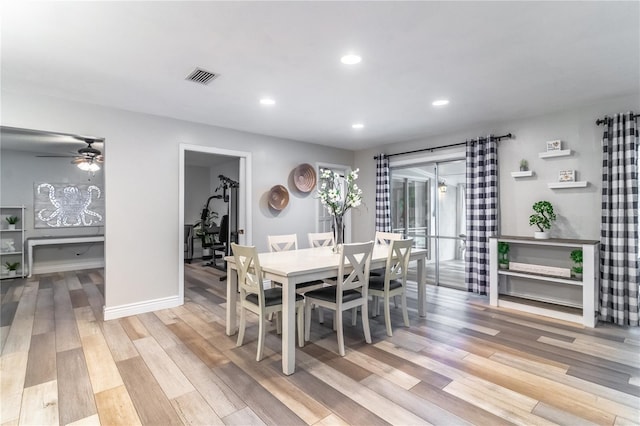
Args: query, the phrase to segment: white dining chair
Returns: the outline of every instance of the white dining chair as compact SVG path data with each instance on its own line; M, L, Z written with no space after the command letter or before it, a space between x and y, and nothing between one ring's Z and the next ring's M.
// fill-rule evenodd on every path
M343 277L337 280L336 286L331 286L305 293L305 340L310 340L311 314L311 308L312 304L330 309L335 312L334 327L337 333L338 349L341 356L345 355L343 327L343 311L362 307L362 320L366 343L371 343L371 339L368 315L368 290L370 266L374 241L366 243L345 244L340 255L338 277ZM352 267L352 271L345 276L345 271L349 271Z
M267 236L269 248L270 252L276 252L293 250L297 250L298 246L297 241L297 234L287 234L285 235L269 235Z
M242 346L246 327L246 310L258 314L259 322L258 344L256 361L260 361L263 357L266 328L266 315L273 313L277 313L277 328L280 333L281 314L283 309L282 300L282 287L264 289L263 280L263 273L261 268L257 251L254 246L242 246L232 242L231 246L238 273L238 283L240 291L240 320L237 346ZM296 308L299 346L304 347L303 330L304 299L301 295L296 294Z
M370 276L369 281L369 293L373 298L374 305L372 309L374 316L378 315L379 298L383 298L384 313L387 335L392 337L392 331L390 313L390 299L397 295L401 295L401 302L404 324L407 328L410 326L409 322L406 297L406 284L407 272L413 239L391 240L384 274L381 276Z
M403 235L400 233L384 232L380 231L376 231L375 236L375 244L380 245L389 246L392 241L402 239ZM385 271L384 267L383 268L375 269L371 271L371 275L383 275Z
M312 248L317 247L328 247L326 246L332 247L334 244L334 237L332 232L323 232L321 233L308 233L309 246Z

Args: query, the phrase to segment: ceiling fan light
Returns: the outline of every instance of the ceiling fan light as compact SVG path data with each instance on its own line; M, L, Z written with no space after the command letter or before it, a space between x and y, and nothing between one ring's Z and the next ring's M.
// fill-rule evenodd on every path
M100 166L97 163L93 162L91 163L90 163L88 167L88 171L92 172L96 172L96 171L100 170Z
M90 165L88 162L84 161L80 162L77 165L78 168L84 171L89 171L90 169Z

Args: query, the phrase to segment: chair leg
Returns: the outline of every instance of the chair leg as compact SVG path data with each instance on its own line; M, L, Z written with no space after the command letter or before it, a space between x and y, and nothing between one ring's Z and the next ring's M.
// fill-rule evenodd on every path
M407 327L410 327L409 319L408 314L407 303L406 296L406 292L404 292L401 297L402 308L403 312L404 325Z
M319 323L321 324L325 323L324 322L323 308L321 306L317 306L317 304L315 308L317 309L319 318Z
M305 305L301 302L297 310L297 321L298 335L298 339L299 347L304 347L304 333L305 329L304 320L304 315Z
M397 296L395 296L393 297L394 303L395 308L398 308Z
M363 328L365 336L365 341L370 344L371 342L371 337L369 321L368 305L369 304L365 303L362 306L362 316Z
M341 356L345 356L344 340L343 327L343 311L339 310L334 311L335 319L334 323L337 329L336 328L338 342L338 346L339 352Z
M355 308L352 308L352 326L356 326L357 314L357 307L353 307Z
M277 313L276 311L276 327L277 333L279 336L282 332L282 311L278 311Z
M374 296L374 305L373 316L376 317L379 315L379 304L380 306L379 296Z
M307 301L305 301L304 307L305 311L304 320L305 325L304 330L304 335L305 341L309 341L310 337L311 312L311 306L312 304Z
M333 311L333 331L337 331L337 323L336 325L337 319L337 311Z
M261 361L262 357L263 357L264 347L265 334L266 330L265 323L266 319L263 311L259 318L259 326L258 347L257 352L256 361Z
M240 321L239 328L238 337L236 345L237 347L242 346L244 338L245 331L246 325L246 315L245 310L241 305L240 310L241 308L240 315Z
M388 336L392 336L392 331L390 315L390 297L387 295L385 295L384 302L384 313L386 328L387 334Z

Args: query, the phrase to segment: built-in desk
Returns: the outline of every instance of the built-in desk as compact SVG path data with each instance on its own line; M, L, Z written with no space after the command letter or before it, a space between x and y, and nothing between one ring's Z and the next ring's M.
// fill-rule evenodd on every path
M104 235L84 235L80 236L64 236L56 237L52 236L46 237L32 237L26 239L27 251L28 277L32 277L33 263L33 249L35 246L54 245L87 243L102 242L106 241Z

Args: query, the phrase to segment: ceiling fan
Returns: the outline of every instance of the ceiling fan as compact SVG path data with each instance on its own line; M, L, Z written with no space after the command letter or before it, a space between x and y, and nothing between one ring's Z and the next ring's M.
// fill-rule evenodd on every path
M96 171L100 169L99 164L103 163L104 158L100 150L91 146L95 143L103 142L105 139L90 137L78 137L76 138L81 139L88 145L77 150L77 154L71 155L40 155L37 157L54 158L74 158L71 162L83 170L90 171Z

